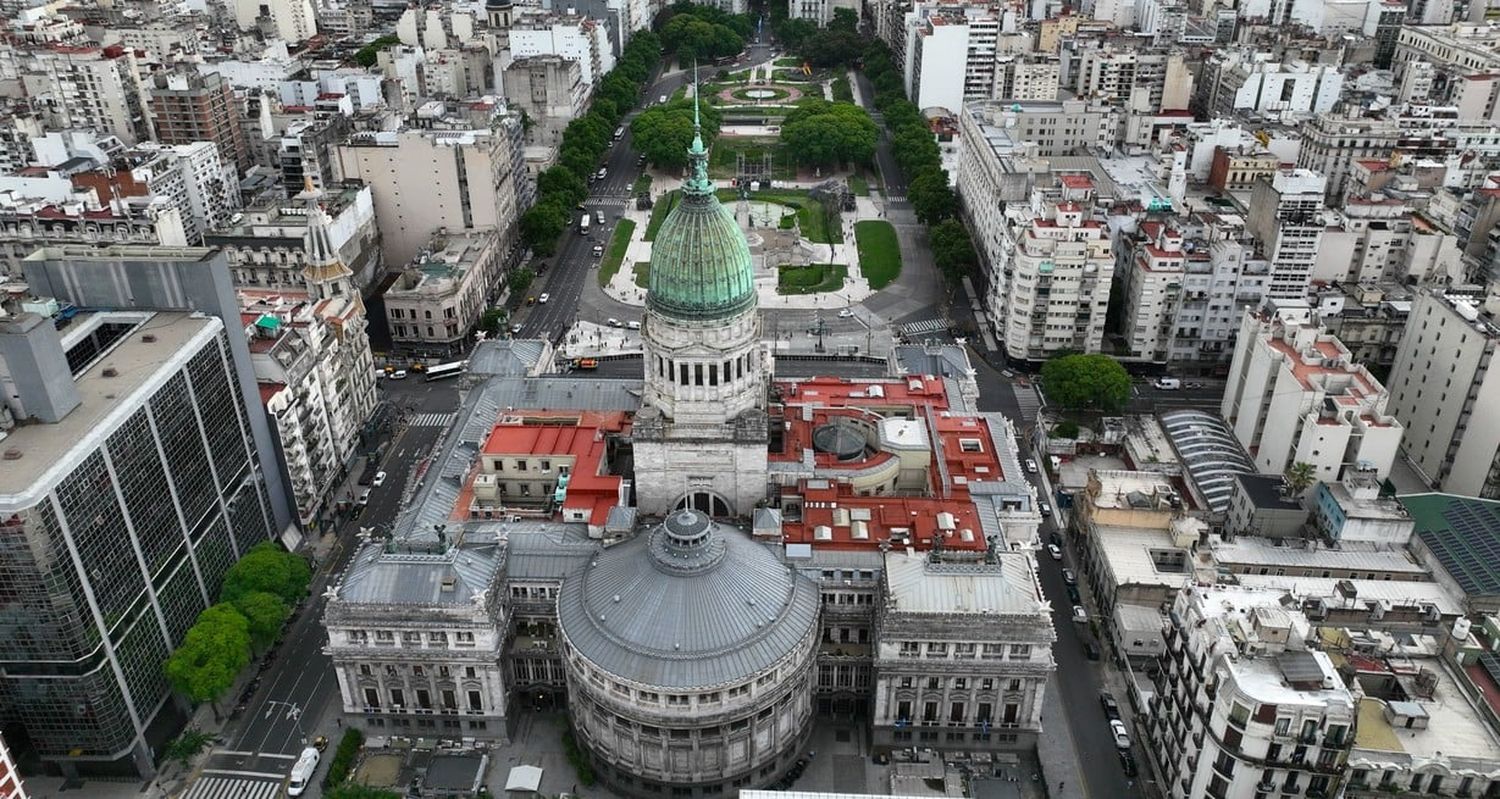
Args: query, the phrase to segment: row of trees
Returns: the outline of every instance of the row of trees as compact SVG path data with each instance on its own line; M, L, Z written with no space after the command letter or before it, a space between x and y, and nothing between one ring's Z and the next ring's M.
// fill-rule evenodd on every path
M848 162L867 163L873 158L880 130L866 111L853 103L827 101L820 98L803 100L783 119L780 138L802 163L824 165Z
M203 610L181 644L164 663L165 674L174 689L195 703L207 701L215 704L232 686L236 677L249 663L253 652L264 651L274 642L294 607L306 594L312 572L306 560L282 549L276 543L267 541L253 547L226 572L219 603Z
M942 168L939 148L920 109L905 97L903 78L884 42L876 41L867 48L864 55L864 70L875 89L874 105L882 114L892 139L892 153L907 178L907 195L920 221L929 226L929 236L936 264L950 281L956 282L976 266L977 260L968 231L957 217L958 201L950 186L947 172Z
M573 120L564 130L558 152L557 164L539 174L537 180L537 203L520 216L519 227L523 243L537 255L548 256L556 251L558 239L572 221L572 209L588 197L587 180L611 145L613 132L625 115L636 103L646 82L659 61L661 41L654 33L643 31L635 34L624 50L614 69L601 80L588 113ZM512 283L512 291L525 291Z

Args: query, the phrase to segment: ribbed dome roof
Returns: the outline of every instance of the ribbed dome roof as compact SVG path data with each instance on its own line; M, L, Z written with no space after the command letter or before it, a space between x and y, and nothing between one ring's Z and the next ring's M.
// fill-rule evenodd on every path
M768 548L739 531L720 527L698 511L678 510L651 533L602 551L587 567L566 577L557 603L560 626L567 643L595 665L615 675L644 684L678 688L711 687L753 677L797 649L818 623L819 597L816 586L777 558Z
M700 135L696 135L689 155L693 173L683 186L682 199L664 221L653 243L648 290L648 305L665 316L687 319L715 319L733 315L755 304L756 296L752 263L746 238L731 213L718 201L707 175L707 154Z

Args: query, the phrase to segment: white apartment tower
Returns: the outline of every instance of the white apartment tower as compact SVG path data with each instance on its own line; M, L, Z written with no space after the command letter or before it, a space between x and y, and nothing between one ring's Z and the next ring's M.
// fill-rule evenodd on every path
M1439 491L1492 499L1500 498L1500 371L1490 370L1500 332L1494 316L1495 302L1476 287L1423 290L1416 298L1392 368L1390 412L1406 427L1422 434L1407 436L1402 449L1413 467Z
M238 28L243 31L255 30L264 24L268 26L270 34L292 45L298 44L318 35L317 20L311 0L234 0L233 8Z
M1063 199L1042 199L1040 191L1034 196L1032 207L1017 214L1007 214L1006 241L993 274L1010 274L1010 280L992 290L990 311L1003 340L1007 356L1015 360L1041 361L1060 351L1099 352L1102 346L1106 311L1115 263L1108 226L1085 210L1093 206L1092 186L1082 192L1064 194Z
M1387 476L1396 456L1405 428L1386 411L1388 392L1363 365L1355 363L1345 345L1313 323L1307 303L1297 300L1286 309L1247 313L1243 319L1220 411L1261 474L1282 475L1295 463L1311 464L1319 481L1339 481L1348 469L1373 470L1381 479Z
M1268 295L1276 299L1300 299L1305 297L1316 263L1324 226L1321 214L1324 210L1325 178L1308 169L1281 169L1270 180L1260 179L1253 189L1247 223L1248 230L1256 238L1265 257L1271 264L1271 277Z
M1187 587L1176 596L1165 633L1167 649L1145 724L1150 738L1145 746L1163 779L1161 790L1172 799L1253 799L1272 795L1331 796L1339 785L1353 738L1357 704L1327 653L1312 648L1313 633L1309 621L1299 610L1282 606L1282 592L1244 589Z

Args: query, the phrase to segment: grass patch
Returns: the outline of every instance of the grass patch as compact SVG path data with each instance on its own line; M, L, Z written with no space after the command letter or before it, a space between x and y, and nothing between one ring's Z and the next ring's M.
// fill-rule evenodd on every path
M796 295L831 292L841 289L847 276L847 267L840 264L813 264L802 266L783 266L778 271L778 293L785 295Z
M853 174L848 179L848 183L851 191L858 196L869 196L870 190L868 182L862 174Z
M836 215L830 228L822 206L808 196L807 192L781 189L771 189L750 193L750 199L767 201L784 205L796 212L796 220L800 226L802 235L810 241L824 244L844 242L842 228ZM738 192L733 189L721 189L718 195L721 201L728 202L738 200ZM786 229L792 227L788 218L783 218L781 228Z
M795 57L784 57L776 59L773 63L773 66L782 67L795 67L800 68L804 62L803 60Z
M878 290L890 285L899 275L903 266L896 232L890 223L880 220L868 220L855 223L855 235L861 270L872 290Z
M788 180L795 179L795 164L777 138L721 137L715 142L710 154L710 177L723 179L734 178L737 174L737 156L742 153L746 155L752 165L758 169L767 153L772 157L772 179Z
M854 97L849 79L845 76L839 76L832 81L831 88L834 101L841 102L854 102Z
M786 99L790 94L790 90L771 86L752 86L731 91L731 97L746 103L753 104L759 102L774 102ZM771 96L751 96L762 92L768 92Z
M642 289L649 289L650 261L643 262L637 262L633 264L633 278L636 285Z
M806 83L814 80L815 76L809 76L803 73L800 69L775 69L771 78L772 82L793 83Z
M652 184L654 178L649 174L643 174L635 180L632 189L633 196L640 196L648 193Z
M635 227L635 221L626 219L619 222L614 232L598 272L598 280L601 288L606 287L620 267L633 234Z
M644 236L644 240L653 241L667 215L680 199L680 190L674 190L656 199Z

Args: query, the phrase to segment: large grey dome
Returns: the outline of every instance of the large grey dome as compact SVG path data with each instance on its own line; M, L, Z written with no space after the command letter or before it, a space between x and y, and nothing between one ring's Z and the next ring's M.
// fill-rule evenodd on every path
M558 601L558 619L564 638L575 651L597 667L623 679L666 688L692 688L734 683L754 676L803 647L818 619L819 595L815 585L780 561L768 548L735 529L719 526L697 511L675 511L651 533L601 552L587 567L565 578Z

